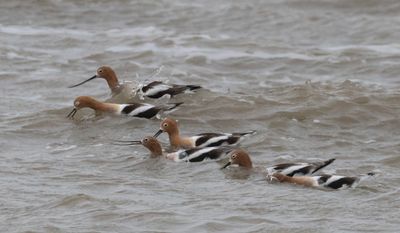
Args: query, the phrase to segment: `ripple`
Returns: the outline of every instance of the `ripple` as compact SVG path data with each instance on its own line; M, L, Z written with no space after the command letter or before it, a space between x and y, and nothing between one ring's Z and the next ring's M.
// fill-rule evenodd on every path
M77 145L69 145L61 143L53 143L48 145L47 144L46 149L47 149L51 151L51 153L57 154L58 153L68 151L77 148Z
M74 194L76 195L67 196L53 204L53 208L60 208L58 207L67 208L81 206L89 202L89 203L97 200L93 197L89 195L83 194Z

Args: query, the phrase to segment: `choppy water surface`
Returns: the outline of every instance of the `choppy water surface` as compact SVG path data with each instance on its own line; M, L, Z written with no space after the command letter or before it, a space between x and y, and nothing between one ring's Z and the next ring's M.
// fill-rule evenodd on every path
M400 170L400 104L400 2L393 1L220 1L97 1L32 0L28 1L0 1L0 84L1 91L0 120L0 232L397 232L400 228ZM180 120L183 133L188 134L210 131L230 132L257 129L259 133L241 145L252 154L254 165L265 166L280 162L338 158L326 172L348 175L355 175L373 171L378 175L354 189L335 191L302 188L297 186L267 184L260 174L247 175L234 169L219 171L220 163L178 164L162 159L149 158L146 149L139 147L120 147L109 144L112 139L138 139L157 130L160 121L109 117L72 121L65 118L76 95L90 95L105 100L109 93L104 80L96 80L74 89L65 88L91 77L99 66L105 64L112 66L121 79L145 81L156 68L164 67L156 78L172 82L201 85L207 89L194 95L179 97L186 104L171 115ZM161 139L167 141L165 134Z

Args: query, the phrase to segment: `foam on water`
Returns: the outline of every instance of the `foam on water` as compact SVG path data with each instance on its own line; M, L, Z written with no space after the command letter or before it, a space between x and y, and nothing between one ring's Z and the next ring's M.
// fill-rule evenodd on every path
M4 25L0 24L0 32L4 33L9 34L24 36L40 36L59 35L71 37L75 37L79 39L81 39L87 37L94 35L93 34L87 31L78 30L62 28L40 27L31 26L11 25Z

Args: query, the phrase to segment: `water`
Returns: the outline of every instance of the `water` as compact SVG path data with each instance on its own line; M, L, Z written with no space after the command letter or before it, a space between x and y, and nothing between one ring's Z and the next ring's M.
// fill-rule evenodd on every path
M0 221L1 232L353 232L398 232L399 226L400 106L399 78L400 68L400 3L396 1L290 1L277 0L271 1L92 1L88 2L56 0L32 1L1 1L0 6L0 83L2 104L0 108ZM234 169L218 170L222 163L182 164L148 157L148 152L142 147L120 147L109 144L112 139L137 139L157 132L159 120L106 117L75 121L65 119L76 96L89 95L102 99L110 97L104 80L97 80L73 89L66 88L94 75L97 67L105 64L113 67L121 79L143 81L160 66L164 68L156 78L172 82L201 85L206 89L194 95L177 97L186 104L171 116L180 120L181 129L186 135L209 131L235 132L257 129L258 134L241 144L252 156L254 164L261 167L281 162L334 158L338 160L324 171L332 173L354 175L375 171L377 176L362 183L355 189L335 191L269 184L258 173L246 174Z

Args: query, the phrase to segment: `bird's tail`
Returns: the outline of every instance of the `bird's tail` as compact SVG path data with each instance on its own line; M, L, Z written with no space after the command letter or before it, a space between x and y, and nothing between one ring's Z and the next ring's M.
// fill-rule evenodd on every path
M180 102L176 103L168 103L158 107L164 111L169 111L173 110L184 103L185 102Z
M247 136L256 134L256 130L251 130L251 131L239 133L232 133L235 135L243 136Z
M369 173L359 175L357 178L356 183L355 181L353 185L352 186L352 187L356 187L360 182L363 182L369 178L370 178L376 175L376 173L372 172L367 172Z
M319 170L320 170L325 167L329 165L336 160L334 159L336 158L332 158L332 159L327 160L320 163L318 167L317 165L317 168L311 173L313 174Z
M368 173L360 175L359 178L360 181L362 181L376 175L376 173L372 172L368 172Z
M201 86L195 85L186 85L187 88L191 91L202 88Z

